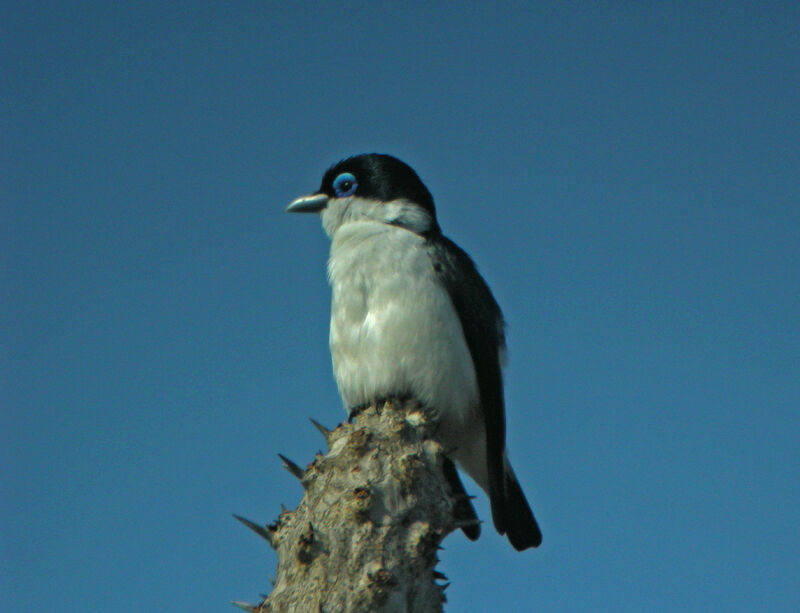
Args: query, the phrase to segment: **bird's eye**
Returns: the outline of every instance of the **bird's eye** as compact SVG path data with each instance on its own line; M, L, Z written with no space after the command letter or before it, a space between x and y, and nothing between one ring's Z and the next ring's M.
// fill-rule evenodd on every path
M336 197L346 197L351 195L356 191L357 185L355 176L350 173L346 172L337 176L333 182L333 187Z

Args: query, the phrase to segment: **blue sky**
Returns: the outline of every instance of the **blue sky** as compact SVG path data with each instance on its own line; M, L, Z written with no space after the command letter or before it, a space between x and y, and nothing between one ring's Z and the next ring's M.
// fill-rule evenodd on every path
M233 512L266 522L301 499L300 487L280 466L276 452L305 464L323 443L306 418L332 426L343 418L330 367L327 340L329 296L324 269L328 243L316 219L283 214L289 199L316 188L324 169L342 157L366 151L391 152L411 164L434 193L443 231L473 255L509 320L510 363L506 375L510 455L544 530L542 548L518 554L488 527L476 544L455 533L446 540L440 568L453 581L448 593L451 611L742 611L799 609L800 383L800 9L797 3L336 3L177 3L7 3L2 9L0 255L0 607L14 613L56 603L60 611L226 610L229 599L257 600L277 562L271 550L230 518ZM488 505L481 494L477 512L488 520Z

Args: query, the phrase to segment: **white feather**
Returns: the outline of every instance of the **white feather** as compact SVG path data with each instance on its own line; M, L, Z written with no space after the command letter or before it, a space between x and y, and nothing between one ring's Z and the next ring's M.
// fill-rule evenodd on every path
M404 202L382 203L353 198L334 202L323 213L323 226L332 239L327 275L332 288L330 347L335 378L346 409L402 393L410 394L434 412L441 426L440 432L445 445L454 449L453 456L482 487L487 488L484 429L479 406L479 395L474 367L458 316L446 290L438 281L422 236L403 227L384 223L387 218L395 219L398 211L407 214L400 220L418 228L426 228L431 220L422 209Z

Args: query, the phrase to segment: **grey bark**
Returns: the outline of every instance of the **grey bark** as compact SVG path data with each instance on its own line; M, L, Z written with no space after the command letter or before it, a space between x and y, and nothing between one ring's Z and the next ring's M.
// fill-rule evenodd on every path
M461 526L454 513L457 504L442 472L445 451L435 437L435 424L416 403L395 401L367 407L349 423L343 423L331 432L317 425L325 436L329 447L304 469L283 458L286 468L301 480L305 493L296 510L284 510L273 524L264 527L238 518L270 542L279 557L273 591L258 605L235 604L241 608L258 613L355 612L441 612L444 600L444 575L435 571L438 547L445 536Z

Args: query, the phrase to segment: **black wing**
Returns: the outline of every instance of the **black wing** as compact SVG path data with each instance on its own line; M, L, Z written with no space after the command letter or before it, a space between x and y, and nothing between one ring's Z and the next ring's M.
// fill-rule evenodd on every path
M488 286L478 272L471 258L451 240L440 235L434 240L429 240L428 245L437 275L449 294L459 318L472 359L476 374L485 426L490 499L494 524L500 535L506 532L504 467L505 431L504 400L501 367L501 356L505 351L504 323L501 311Z

